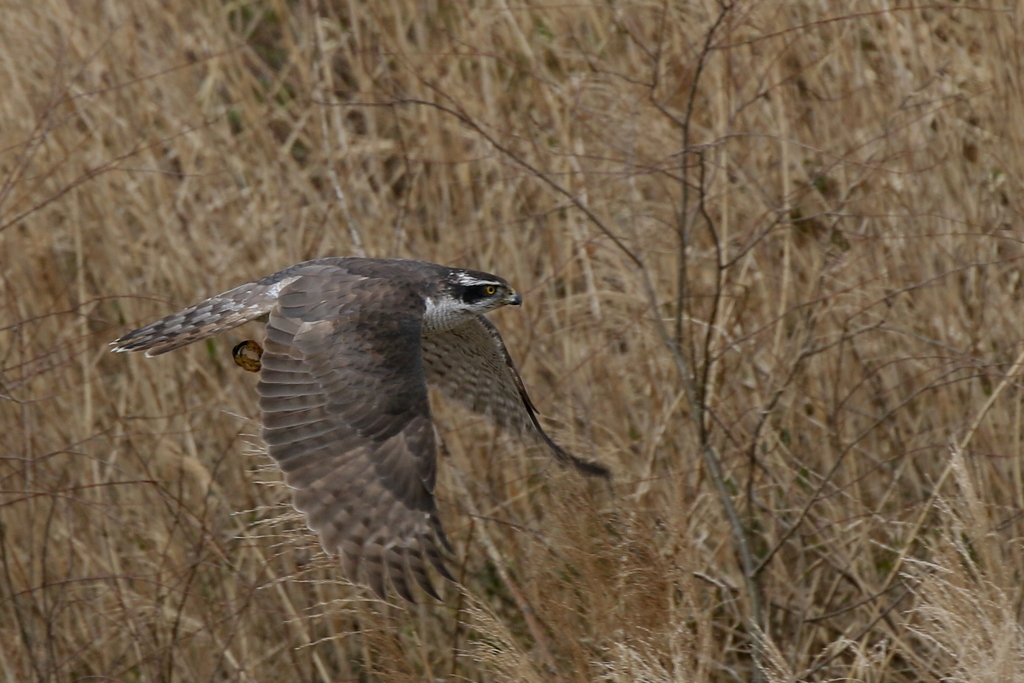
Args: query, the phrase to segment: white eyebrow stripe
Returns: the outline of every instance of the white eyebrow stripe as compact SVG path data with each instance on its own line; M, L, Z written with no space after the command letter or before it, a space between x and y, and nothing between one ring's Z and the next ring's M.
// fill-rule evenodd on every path
M500 286L500 282L492 280L481 280L466 273L456 273L456 280L461 284L465 286L491 285Z

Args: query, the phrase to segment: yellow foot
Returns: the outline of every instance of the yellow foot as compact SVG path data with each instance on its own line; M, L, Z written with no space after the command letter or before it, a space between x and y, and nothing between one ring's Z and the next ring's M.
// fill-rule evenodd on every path
M258 372L261 367L261 357L263 353L263 348L256 342L252 340L246 340L236 345L232 350L232 355L235 362L238 366L247 371L254 372Z

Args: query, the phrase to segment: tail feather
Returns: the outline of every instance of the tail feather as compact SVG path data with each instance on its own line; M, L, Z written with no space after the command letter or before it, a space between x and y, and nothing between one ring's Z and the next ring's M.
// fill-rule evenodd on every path
M114 352L128 352L145 351L147 356L159 355L201 340L249 321L269 312L277 300L280 290L295 278L279 278L271 277L241 286L210 298L126 334L111 343Z

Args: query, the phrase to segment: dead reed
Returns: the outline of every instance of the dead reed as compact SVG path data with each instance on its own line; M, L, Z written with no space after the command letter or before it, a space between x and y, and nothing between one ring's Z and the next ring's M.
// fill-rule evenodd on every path
M598 2L112 1L11 0L0 12L0 675L5 681L338 681L457 680L590 681L1012 681L1024 672L1024 515L1021 278L1024 115L1022 15L1011 4L984 0L969 7L881 2ZM125 330L234 285L308 258L340 254L414 257L501 273L523 292L527 305L495 316L550 427L566 445L615 468L614 491L560 470L442 402L434 413L445 442L438 492L464 590L448 585L445 604L380 604L343 582L286 503L288 496L259 446L252 376L236 371L227 351L256 328L154 359L110 355L105 344Z

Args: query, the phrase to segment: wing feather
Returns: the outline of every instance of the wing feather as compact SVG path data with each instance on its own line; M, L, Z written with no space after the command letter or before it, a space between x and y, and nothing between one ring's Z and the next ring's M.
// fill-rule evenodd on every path
M611 473L604 466L583 460L565 450L550 438L540 425L535 408L497 328L483 316L477 316L467 322L451 329L423 336L423 357L427 383L440 389L445 396L462 404L473 411L487 416L500 428L541 441L549 448L556 460L565 465L571 465L585 474L609 478Z
M263 438L284 472L286 482L295 489L293 501L328 552L339 552L350 580L366 582L382 597L388 582L402 598L412 600L411 581L436 598L425 568L428 561L445 575L440 547L447 545L437 514L433 495L436 453L420 345L423 299L406 283L336 274L330 278L300 278L281 290L280 305L271 309L258 389L263 417Z

